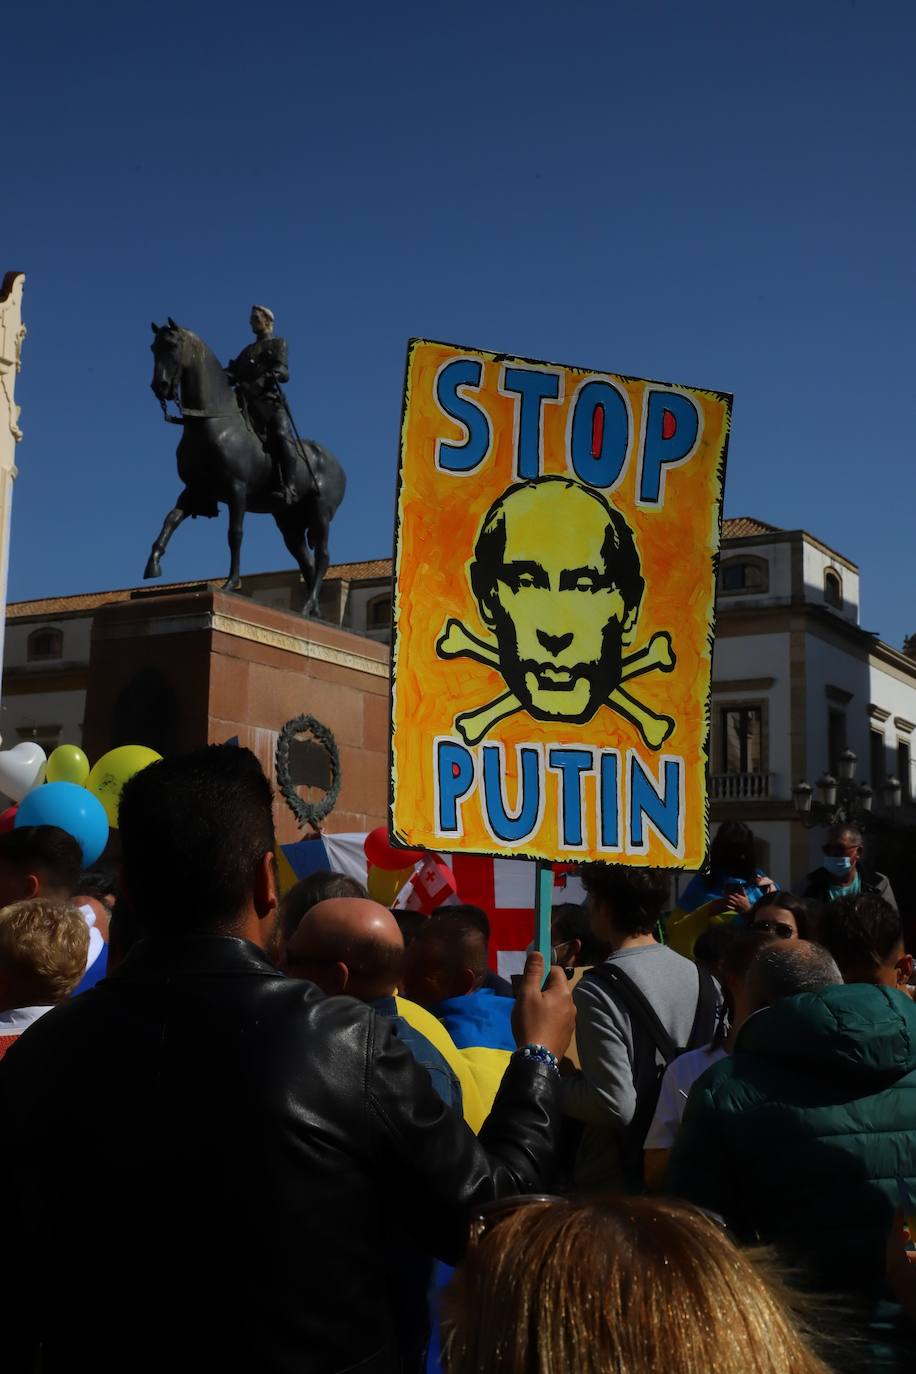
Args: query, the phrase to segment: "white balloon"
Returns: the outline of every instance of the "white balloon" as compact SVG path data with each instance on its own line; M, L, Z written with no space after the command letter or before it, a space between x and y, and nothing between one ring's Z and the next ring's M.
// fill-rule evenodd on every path
M47 759L45 752L40 746L32 742L24 741L10 750L0 752L0 790L15 803L21 802L25 795L44 781Z

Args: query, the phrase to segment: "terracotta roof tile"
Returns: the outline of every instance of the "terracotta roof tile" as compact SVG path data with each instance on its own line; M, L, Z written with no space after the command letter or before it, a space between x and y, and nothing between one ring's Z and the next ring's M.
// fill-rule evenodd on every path
M771 533L781 532L780 527L746 516L726 518L723 522L722 538L726 539L747 537Z
M129 588L108 591L87 593L10 603L7 608L7 618L12 619L39 616L53 617L58 615L92 611L104 605L129 601L136 589ZM165 585L157 589L163 591L189 591L198 590L212 584L205 582L185 582Z
M335 565L331 565L326 576L330 579L366 580L391 579L393 572L393 560L388 558Z

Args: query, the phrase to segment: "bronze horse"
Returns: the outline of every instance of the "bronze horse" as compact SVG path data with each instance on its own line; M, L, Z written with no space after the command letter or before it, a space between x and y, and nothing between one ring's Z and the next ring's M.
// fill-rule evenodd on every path
M345 493L346 476L333 454L310 439L299 442L300 459L295 477L295 501L288 506L270 494L275 483L271 460L239 405L236 394L221 364L202 339L170 320L163 326L152 325L154 364L151 386L165 413L168 401L180 407L183 433L177 449L178 474L185 485L153 545L143 577L160 577L160 561L174 532L188 516L217 516L219 503L228 506L229 524L230 571L222 589L237 590L241 584L239 563L245 511L273 515L290 554L295 558L306 586L305 616L314 614L329 561L328 542L330 523Z

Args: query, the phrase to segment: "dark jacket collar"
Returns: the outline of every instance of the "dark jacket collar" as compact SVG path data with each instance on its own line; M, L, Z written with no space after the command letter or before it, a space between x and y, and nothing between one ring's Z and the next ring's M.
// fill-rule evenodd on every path
M247 940L232 936L202 934L187 936L154 936L138 942L112 976L116 978L146 978L180 974L253 975L282 977L261 948Z

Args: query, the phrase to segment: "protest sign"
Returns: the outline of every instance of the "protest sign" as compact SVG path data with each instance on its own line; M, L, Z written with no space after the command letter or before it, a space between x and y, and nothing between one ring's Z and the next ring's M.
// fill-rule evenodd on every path
M400 451L392 670L391 826L396 842L429 850L694 868L706 853L710 668L716 568L731 398L721 393L515 358L416 339L409 346Z

